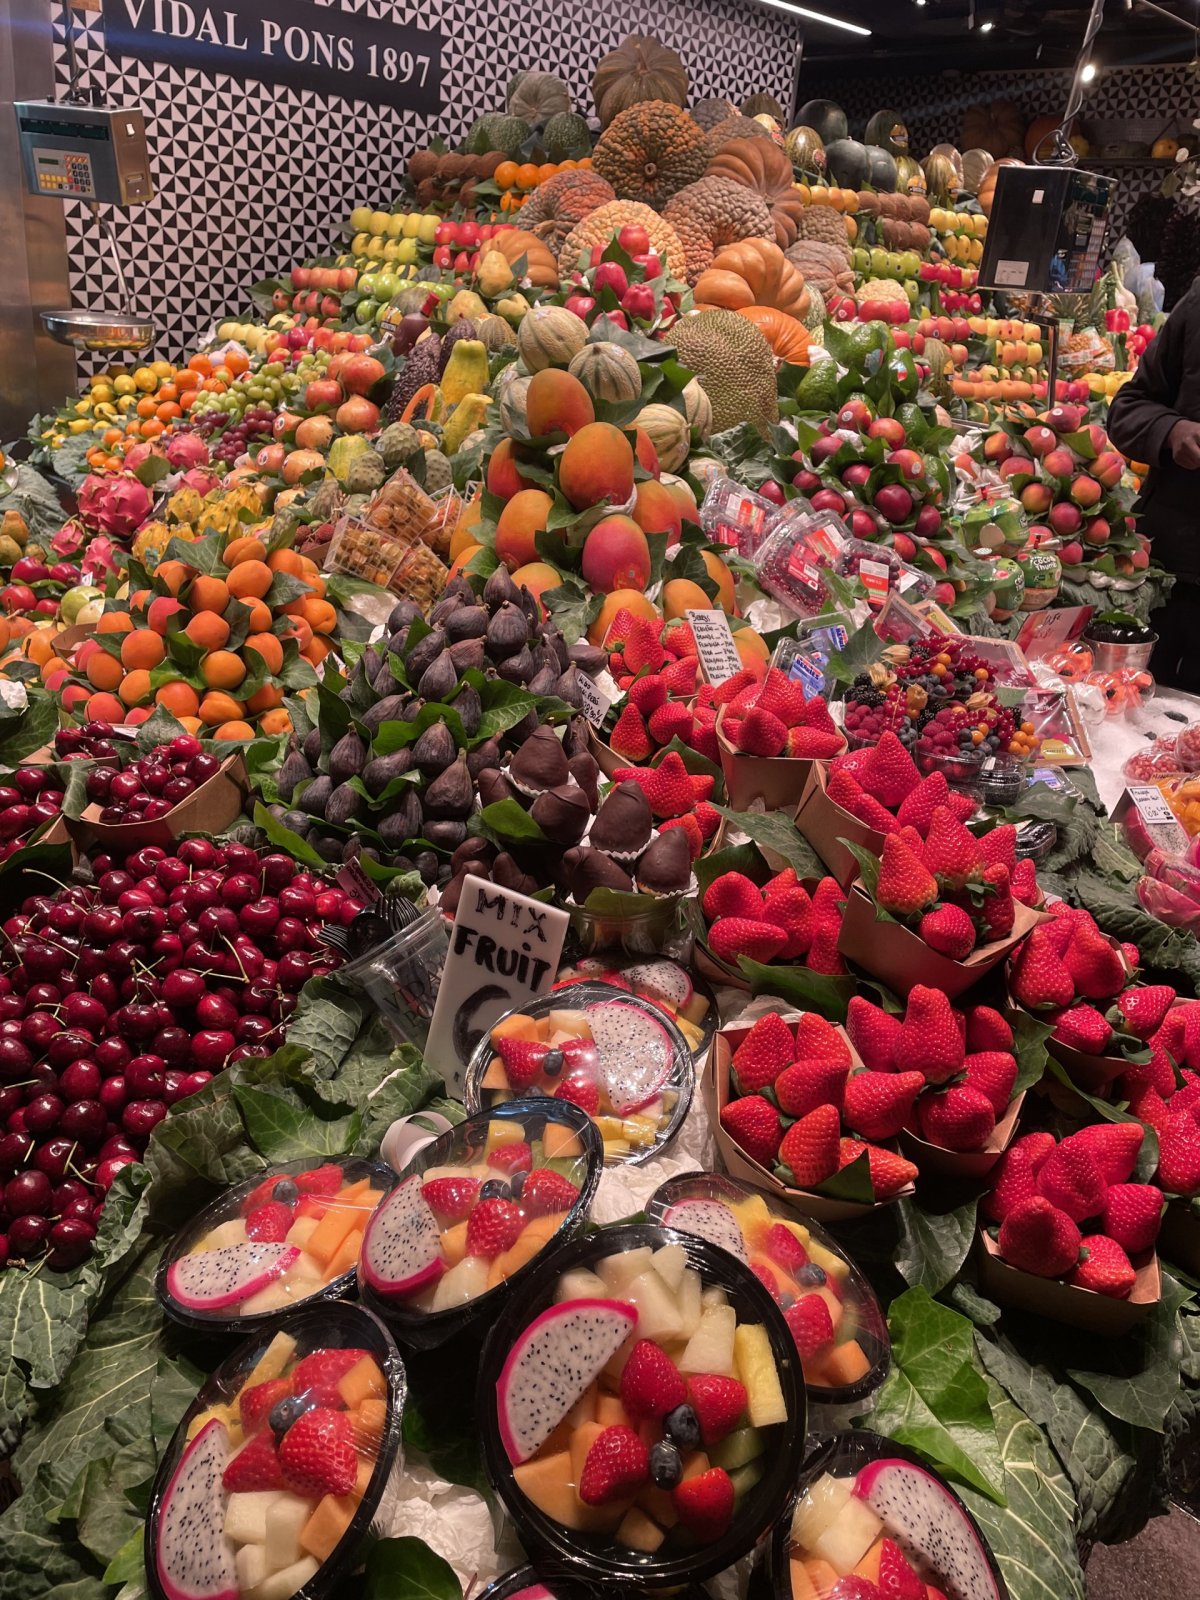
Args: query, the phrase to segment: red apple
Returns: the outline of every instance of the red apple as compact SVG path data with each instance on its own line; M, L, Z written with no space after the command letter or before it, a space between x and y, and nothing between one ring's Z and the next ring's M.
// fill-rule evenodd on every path
M912 513L913 499L909 491L899 484L883 484L876 492L874 502L875 508L889 523L896 524L905 522Z
M650 242L647 230L639 224L627 224L620 229L616 239L622 250L634 258L649 251Z

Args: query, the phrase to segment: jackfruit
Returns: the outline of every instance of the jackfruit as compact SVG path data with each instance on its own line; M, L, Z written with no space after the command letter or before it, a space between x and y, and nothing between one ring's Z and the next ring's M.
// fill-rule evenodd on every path
M680 362L696 374L712 405L714 432L721 432L748 420L762 435L779 417L778 396L771 348L762 332L750 321L725 308L714 308L679 320L672 331Z

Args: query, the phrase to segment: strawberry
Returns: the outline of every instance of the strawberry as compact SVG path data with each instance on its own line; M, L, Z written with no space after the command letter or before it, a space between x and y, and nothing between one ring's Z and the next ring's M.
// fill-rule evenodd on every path
M872 1581L856 1573L852 1572L838 1579L832 1588L823 1591L822 1600L884 1600L883 1591Z
M877 832L887 835L897 830L897 825L892 813L870 794L849 774L838 774L838 783L831 777L827 791L830 797L859 820ZM833 792L836 787L844 790L844 796Z
M752 1094L773 1085L782 1071L796 1059L795 1039L792 1031L777 1012L770 1012L756 1021L733 1054L732 1067L740 1095Z
M845 1040L835 1026L816 1012L804 1012L800 1017L795 1027L796 1059L820 1060L849 1068L852 1063L852 1057Z
M703 851L704 839L698 821L691 813L684 816L665 820L658 825L660 834L675 828L683 831L688 843L689 854L692 861L697 860Z
M681 1524L698 1540L704 1543L711 1543L723 1536L732 1518L735 1494L733 1482L722 1468L715 1467L676 1485L672 1492L674 1506Z
M698 662L694 656L685 656L671 662L662 670L661 681L669 694L684 697L690 697L695 693Z
M527 1176L520 1194L520 1207L527 1218L549 1215L566 1211L579 1199L578 1187L562 1174L550 1168L534 1168Z
M1094 1055L1103 1055L1112 1040L1113 1030L1106 1018L1094 1007L1077 1003L1059 1014L1055 1021L1053 1037L1062 1044L1079 1051Z
M884 841L876 890L876 900L879 907L901 919L915 916L936 901L938 891L936 880L915 854L894 835L889 835Z
M687 773L686 775L691 794L692 805L710 801L714 791L716 779L712 774L701 774Z
M945 776L940 772L935 772L921 780L902 802L897 813L897 821L902 826L913 826L923 836L928 832L934 811L949 804L950 790Z
M285 1433L279 1448L279 1459L285 1485L299 1496L345 1495L356 1483L358 1458L353 1443L351 1424L345 1413L317 1407L302 1414Z
M772 1223L765 1234L762 1247L768 1256L792 1276L809 1261L808 1253L792 1230L782 1223Z
M1165 1099L1169 1099L1176 1093L1176 1074L1167 1052L1156 1046L1150 1045L1150 1061L1128 1067L1119 1080L1120 1097L1130 1101L1146 1089L1153 1089Z
M920 776L912 757L892 730L885 730L871 750L859 774L859 782L864 789L890 811L894 812L920 783Z
M637 620L627 607L621 607L613 619L603 640L604 647L611 651L621 651L626 641L634 631Z
M690 741L693 729L693 716L688 707L679 701L669 701L651 713L647 720L647 727L651 738L661 745L666 745L676 738L685 744Z
M808 1059L789 1066L774 1083L774 1094L781 1110L789 1117L802 1117L822 1105L834 1105L840 1110L843 1103L848 1069L845 1065Z
M1037 1193L1035 1174L1028 1150L1020 1148L1019 1144L1008 1148L993 1171L991 1190L981 1198L983 1212L992 1220L1001 1221L1017 1206L1035 1197Z
M969 1052L1000 1051L1011 1052L1013 1044L1012 1028L999 1012L986 1005L975 1005L966 1009L966 1046Z
M1102 1233L1083 1237L1078 1263L1068 1279L1071 1284L1119 1299L1128 1298L1136 1282L1136 1274L1124 1250L1116 1241Z
M244 1434L248 1436L265 1425L269 1414L276 1402L292 1394L292 1383L290 1378L275 1378L242 1390L238 1398L239 1413Z
M748 1398L745 1386L736 1379L716 1374L703 1374L689 1379L687 1383L687 1396L700 1424L701 1440L705 1446L715 1445L735 1427L745 1412Z
M744 668L712 690L712 702L716 707L731 704L743 691L756 685L759 679L748 669Z
M1129 1110L1138 1120L1160 1131L1167 1125L1170 1115L1166 1100L1152 1088L1147 1087L1137 1091L1130 1099Z
M599 1094L598 1087L592 1079L581 1074L574 1074L561 1081L554 1091L554 1097L572 1102L593 1117L599 1111Z
M643 715L633 703L629 702L622 709L609 738L609 746L615 754L629 761L639 761L648 759L655 749L655 744L649 734Z
M799 879L794 868L787 867L770 878L761 891L764 904L768 904L773 899L785 895L799 885Z
M878 1586L885 1600L927 1600L927 1595L932 1593L914 1570L898 1546L886 1536L881 1540L878 1573Z
M1009 1104L1018 1073L1016 1060L1010 1052L1001 1050L970 1052L965 1059L965 1083L988 1099L997 1118L1003 1115Z
M700 827L702 836L706 842L714 838L720 827L722 820L721 815L711 803L704 801L697 804L693 813Z
M892 1071L896 1064L902 1026L900 1018L886 1012L861 996L855 995L849 1001L846 1026L852 1043L866 1066L880 1072Z
M925 863L947 889L960 889L972 878L978 875L980 864L978 843L961 822L956 819L948 807L939 807L934 810L925 839Z
M821 923L815 926L812 940L804 964L811 973L830 976L841 976L847 974L848 969L839 949L840 925Z
M513 1201L498 1198L480 1201L472 1212L467 1224L466 1254L492 1259L510 1248L524 1228L524 1218L521 1208Z
M661 635L662 642L667 651L675 658L696 657L697 649L692 626L684 619L676 618L665 623Z
M975 814L977 807L975 800L969 795L951 789L945 803L959 821L966 822Z
M824 696L818 695L806 701L799 719L800 724L823 733L836 735L839 740L839 749L843 741L842 736L828 709Z
M670 1357L650 1339L639 1339L635 1344L622 1370L619 1387L620 1398L630 1417L659 1419L688 1399L688 1389Z
M645 719L666 703L668 698L668 689L663 676L656 674L649 674L635 680L628 692L629 701Z
M576 1491L580 1500L587 1505L601 1505L622 1499L645 1484L649 1477L649 1455L647 1447L637 1433L622 1424L606 1428L596 1437L587 1453Z
M800 1296L784 1313L784 1318L794 1338L802 1363L811 1359L824 1347L832 1342L834 1331L831 1312L827 1301L820 1294L811 1293Z
M782 754L787 738L787 727L780 719L756 705L749 710L741 722L736 741L736 748L743 753L759 757L775 757Z
M895 1059L907 1069L921 1072L928 1083L937 1084L947 1081L963 1069L965 1050L957 1016L947 997L941 991L916 984L909 994Z
M982 879L985 891L980 910L983 942L988 943L1009 938L1015 925L1015 903L1012 895L1009 869L1003 863L993 863L983 869Z
M767 1262L757 1259L752 1262L750 1269L776 1303L780 1303L782 1298L779 1281L772 1267Z
M1019 859L1014 868L1010 869L1010 878L1013 897L1027 907L1035 907L1039 904L1041 892L1037 882L1035 863L1028 857Z
M1177 997L1176 992L1170 985L1162 984L1130 988L1120 995L1116 1006L1125 1028L1143 1040L1148 1040L1159 1029ZM1116 1017L1109 1018L1116 1023Z
M368 1352L362 1349L340 1348L327 1348L318 1350L303 1358L297 1363L291 1374L292 1393L330 1410L344 1409L345 1403L338 1387L340 1381Z
M222 1474L222 1485L227 1493L242 1493L281 1489L285 1486L280 1457L273 1433L268 1428L252 1436L227 1463Z
M787 941L787 935L779 928L761 920L749 920L738 917L723 917L711 925L709 932L709 947L718 959L736 968L739 956L744 955L755 962L768 963L780 954Z
M293 1175L292 1180L302 1194L319 1195L326 1196L336 1194L343 1185L344 1175L340 1167L332 1163L325 1163L319 1167Z
M1120 950L1126 962L1131 973L1136 973L1141 965L1140 951L1136 945L1128 941L1123 941L1120 945Z
M627 781L636 782L642 788L653 813L660 818L683 815L693 809L694 797L688 773L678 752L672 751L667 753L656 767L620 767L611 776L614 785Z
M1200 1007L1193 1002L1169 1009L1160 1026L1147 1042L1164 1050L1177 1065L1196 1065L1187 1059L1189 1034L1194 1030L1193 1017L1200 1016Z
M692 749L716 764L720 763L720 750L715 731L715 719L711 712L698 707L694 713L692 734L689 742Z
M780 928L788 938L780 954L783 960L797 960L805 954L811 944L813 932L813 915L811 898L803 887L798 886L765 899L761 914L761 918Z
M974 949L976 941L975 929L971 919L961 907L948 904L939 904L922 916L917 931L919 936L931 949L952 960L961 961Z
M1115 1183L1107 1191L1101 1216L1104 1232L1130 1254L1151 1249L1158 1236L1164 1205L1162 1191L1153 1185L1138 1183Z
M1093 924L1079 923L1064 954L1064 962L1074 982L1077 994L1092 999L1108 999L1117 994L1127 985L1127 975L1120 956L1105 937Z
M279 1242L285 1239L292 1225L293 1215L292 1208L280 1201L270 1201L251 1212L246 1218L245 1227L247 1235L252 1241Z
M1012 824L1003 824L990 830L977 841L980 861L984 865L1001 864L1007 867L1010 874L1015 871L1017 863L1016 850L1016 827Z
M869 1174L876 1199L887 1199L903 1190L915 1180L918 1170L916 1166L893 1151L877 1145L846 1137L839 1140L839 1170L855 1161L865 1150L868 1158Z
M532 1085L541 1074L548 1047L539 1041L503 1036L497 1042L497 1050L501 1058L510 1086L518 1091Z
M1026 1153L1030 1161L1033 1172L1037 1174L1057 1148L1057 1142L1053 1134L1044 1131L1027 1133L1014 1142L1012 1149L1020 1149Z
M652 673L659 671L666 662L667 657L659 638L659 625L647 618L635 618L622 649L627 670L636 675L648 668Z
M713 879L703 897L703 909L706 919L711 922L723 917L732 917L759 921L763 908L762 893L749 878L738 872L727 872Z
M1089 1151L1106 1185L1124 1185L1133 1172L1144 1141L1144 1129L1136 1122L1105 1122L1083 1127L1068 1141Z
M526 1141L516 1141L496 1148L487 1154L486 1164L490 1167L509 1174L519 1171L530 1172L532 1165L532 1154L530 1146ZM571 1066L571 1060L565 1043L562 1051L568 1056L567 1065Z
M998 1239L1001 1256L1014 1267L1040 1277L1059 1277L1070 1271L1078 1260L1081 1238L1077 1225L1068 1215L1039 1194L1014 1206L1001 1222Z
M761 709L775 716L789 729L798 725L804 720L806 703L801 686L777 667L769 667L762 682L756 704Z
M826 759L834 755L841 749L843 742L842 735L807 726L789 728L784 752L789 758Z
M466 1219L474 1207L480 1185L477 1180L466 1177L450 1177L431 1180L422 1185L421 1194L433 1211L445 1222L455 1223Z
M779 1163L786 1169L785 1179L791 1187L810 1188L822 1182L838 1170L838 1145L840 1121L836 1106L824 1105L816 1108L794 1123L784 1136L778 1152Z
M720 1119L722 1127L751 1158L767 1168L772 1166L778 1153L783 1132L781 1121L776 1107L759 1094L736 1100L721 1108Z
M723 726L736 718L739 723L757 703L761 688L757 682L743 689L728 705L723 722Z
M1059 1009L1070 1004L1075 992L1072 976L1053 946L1050 925L1042 924L1033 930L1016 952L1010 980L1010 991L1014 1000L1027 1010Z
M985 1147L995 1128L996 1115L989 1098L977 1089L964 1084L922 1098L918 1107L919 1119L922 1135L928 1142L952 1151L980 1151Z
M1157 1179L1159 1186L1169 1194L1190 1196L1200 1191L1200 1138L1195 1124L1188 1117L1168 1118L1159 1131L1160 1157Z
M879 1072L866 1069L851 1074L846 1084L844 1104L844 1119L847 1125L868 1139L881 1140L895 1137L905 1125L918 1095L925 1087L925 1079L920 1072Z
M897 837L910 849L923 864L927 864L925 858L925 845L923 837L916 828L908 824L897 828Z
M1094 1157L1085 1145L1068 1138L1053 1152L1037 1174L1038 1193L1076 1222L1100 1215L1107 1186Z

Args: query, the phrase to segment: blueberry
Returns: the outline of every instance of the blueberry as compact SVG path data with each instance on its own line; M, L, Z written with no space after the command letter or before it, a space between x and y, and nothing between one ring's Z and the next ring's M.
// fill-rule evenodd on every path
M506 1181L499 1179L489 1179L482 1184L479 1193L479 1200L498 1199L507 1199L510 1194L510 1187Z
M549 1077L555 1077L561 1073L565 1064L565 1058L563 1052L558 1049L550 1049L542 1061L542 1072Z
M298 1201L300 1192L296 1184L290 1178L284 1178L275 1184L272 1190L272 1196L273 1200L289 1205L293 1205Z
M797 1275L797 1281L806 1288L823 1286L828 1279L825 1270L814 1263L809 1262L799 1269Z
M312 1402L295 1396L289 1396L280 1400L271 1408L268 1418L269 1425L276 1438L280 1439L304 1412L311 1408Z
M682 1470L682 1462L679 1450L676 1445L669 1440L660 1440L651 1448L649 1458L650 1474L653 1484L662 1489L671 1489L680 1481ZM681 1406L680 1410L689 1409Z
M695 1412L690 1404L683 1403L668 1413L664 1420L664 1425L669 1438L682 1448L692 1449L700 1444L700 1426Z
M509 1193L513 1199L519 1198L523 1190L526 1179L528 1175L525 1171L519 1171L512 1174L508 1183Z
M781 1310L786 1311L795 1303L794 1298L790 1294L784 1293L779 1296L779 1305Z

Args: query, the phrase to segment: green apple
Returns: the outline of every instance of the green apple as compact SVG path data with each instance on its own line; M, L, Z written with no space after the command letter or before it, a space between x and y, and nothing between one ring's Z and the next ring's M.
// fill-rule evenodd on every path
M855 247L852 252L852 261L855 272L865 276L870 270L870 251L863 247Z
M385 272L380 274L375 278L371 292L373 298L377 301L388 301L399 292L401 285L400 280L394 272Z
M886 275L889 271L888 259L889 253L881 248L877 247L870 251L870 269L873 274L881 277Z
M355 318L358 323L365 324L373 320L375 311L375 302L365 297L355 306Z
M386 235L390 219L389 214L381 211L372 212L367 231L374 236Z
M389 303L385 301L376 305L373 319L375 323L380 323L384 321L386 314L389 310Z
M358 233L369 231L373 212L369 206L362 206L352 209L349 220L352 227Z
M81 624L81 614L88 603L99 602L97 616L103 612L104 591L92 586L80 584L69 589L63 595L60 602L60 614L67 625L85 625L89 619L84 618Z

